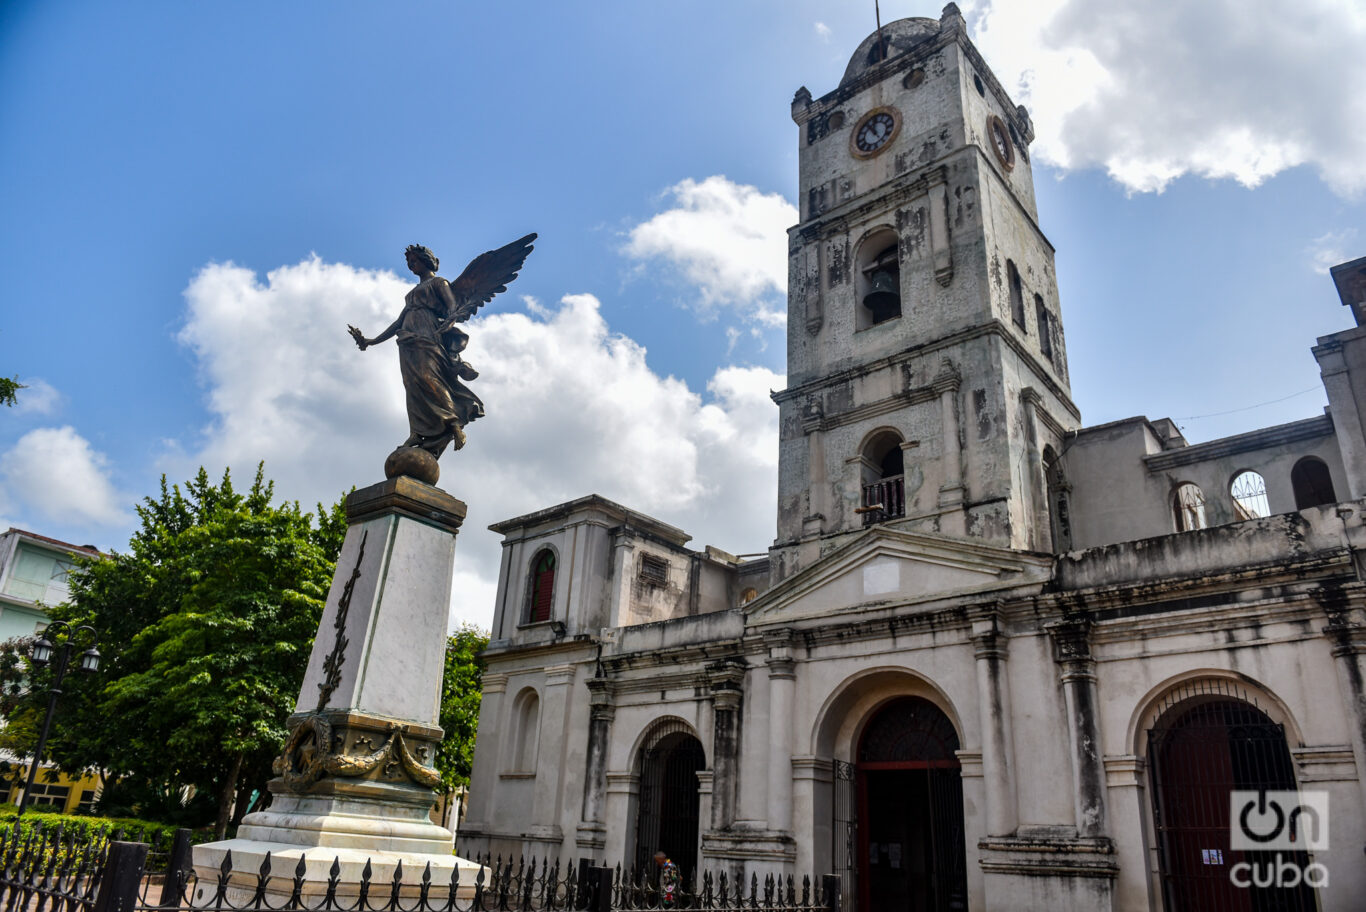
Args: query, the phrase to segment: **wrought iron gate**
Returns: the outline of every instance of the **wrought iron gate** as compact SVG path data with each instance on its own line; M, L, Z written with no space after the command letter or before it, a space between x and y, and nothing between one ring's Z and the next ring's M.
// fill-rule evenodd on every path
M689 733L675 731L644 751L642 757L635 858L637 871L654 873L653 855L662 850L679 866L685 877L692 877L697 869L697 843L699 832L699 785L696 773L705 767L705 755L701 743Z
M857 864L856 850L857 844L857 801L855 767L853 763L835 760L833 764L832 839L831 853L833 873L841 878L842 889L841 904L843 912L853 912L857 908L858 892L856 880Z
M1276 910L1280 912L1311 912L1318 908L1314 888L1301 883L1292 888L1234 886L1230 878L1235 865L1278 866L1278 856L1303 871L1310 860L1304 851L1241 851L1232 849L1231 791L1296 791L1293 762L1282 727L1249 702L1221 691L1201 694L1167 710L1149 733L1149 756L1153 789L1153 810L1166 912L1245 910Z

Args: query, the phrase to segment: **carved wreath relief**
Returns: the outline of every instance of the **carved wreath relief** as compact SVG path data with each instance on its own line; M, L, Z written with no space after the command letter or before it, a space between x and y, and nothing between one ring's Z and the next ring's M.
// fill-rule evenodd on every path
M297 721L273 767L289 790L298 793L308 792L324 776L409 781L430 789L439 783L440 775L428 762L430 753L434 755L435 744L425 743L410 750L401 723L388 722L383 743L376 748L374 740L381 732L360 730L351 725L333 727L335 721L354 717L344 711L324 712L326 705L340 684L348 640L345 631L355 585L360 577L369 530L362 537L355 565L343 589L334 621L334 644L323 663L324 679L318 684L319 696L316 708ZM384 726L384 721L376 719L374 723Z

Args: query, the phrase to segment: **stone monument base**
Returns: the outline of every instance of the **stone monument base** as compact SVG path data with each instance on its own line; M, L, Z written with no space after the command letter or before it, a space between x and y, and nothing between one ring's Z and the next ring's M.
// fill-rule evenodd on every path
M198 879L192 899L197 906L213 899L229 851L228 900L240 906L262 886L276 908L294 892L296 872L302 862L300 893L307 906L317 906L330 888L344 909L359 893L367 863L371 903L390 894L396 870L402 865L401 896L417 897L429 868L431 897L446 897L453 875L458 875L457 898L472 897L480 866L453 856L453 834L428 819L440 778L433 761L442 736L438 718L455 539L465 515L465 504L433 486L403 475L351 493L346 500L348 528L295 711L287 721L290 735L275 766L270 808L246 816L235 839L193 847L193 863ZM260 885L259 872L269 855L268 881Z
M278 907L292 895L299 861L303 860L305 867L300 894L303 908L317 908L328 891L334 862L339 869L334 895L341 909L355 904L367 864L370 868L368 895L370 905L383 905L391 893L394 874L402 866L402 884L399 895L406 900L420 895L424 871L430 870L429 904L436 906L444 905L453 876L458 876L456 897L463 902L473 898L481 866L447 852L443 854L398 853L372 850L264 842L240 838L194 847L194 866L197 879L191 901L196 908L211 903L216 893L224 859L231 852L231 871L224 896L229 904L240 907L250 902L257 889L261 869L269 854L270 869L265 891L270 906ZM492 873L484 868L485 885Z

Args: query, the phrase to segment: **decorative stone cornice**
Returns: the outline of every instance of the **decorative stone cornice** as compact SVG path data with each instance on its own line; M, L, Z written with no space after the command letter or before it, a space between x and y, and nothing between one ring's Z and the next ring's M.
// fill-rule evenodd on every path
M547 687L556 686L563 686L569 684L573 679L578 666L574 664L562 664L545 667L546 683Z
M738 711L743 699L743 685L746 668L744 661L731 659L715 663L707 667L707 674L710 693L716 712L731 711Z
M1045 628L1054 642L1055 660L1062 668L1061 678L1065 683L1075 678L1094 678L1095 659L1090 649L1090 637L1092 622L1089 616L1081 615L1066 618L1046 624Z
M946 392L956 392L961 386L961 374L951 360L944 358L941 362L940 370L931 382L930 387L937 395Z
M1146 759L1137 755L1104 755L1103 760L1106 776L1106 787L1140 787L1144 785L1144 779L1146 768Z
M1323 628L1323 632L1333 644L1332 651L1335 657L1366 655L1366 608L1363 604L1366 595L1359 587L1320 586L1310 592L1328 617L1328 624Z
M970 627L969 638L974 645L974 654L977 659L988 658L1005 659L1007 656L1006 639L1001 630L1001 625L1003 618L1003 603L998 600L974 604L967 606L967 614Z
M482 694L486 696L505 693L509 678L509 674L492 672L485 671L481 676Z
M615 693L610 680L605 678L591 678L586 683L589 693L590 719L612 721L615 715Z

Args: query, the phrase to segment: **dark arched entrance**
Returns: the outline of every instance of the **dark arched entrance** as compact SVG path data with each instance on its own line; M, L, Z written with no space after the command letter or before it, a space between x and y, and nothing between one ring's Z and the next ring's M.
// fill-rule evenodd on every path
M636 834L635 859L638 872L654 872L653 855L662 850L677 864L685 877L689 878L696 872L699 831L699 783L696 774L705 768L705 754L701 743L689 731L675 729L656 738L650 745L642 749L640 761L640 785Z
M951 722L939 708L921 697L902 697L885 704L866 725L860 738L855 765L859 806L858 849L860 909L864 912L894 911L935 912L967 909L966 870L960 764L956 755L960 740Z
M1318 909L1313 888L1302 884L1288 889L1237 886L1230 877L1234 867L1243 863L1277 866L1276 855L1303 870L1309 859L1305 852L1239 851L1231 849L1231 792L1296 790L1294 767L1283 728L1254 706L1241 700L1224 698L1194 699L1174 707L1162 715L1149 733L1149 757L1153 787L1154 815L1165 909L1169 912L1284 910L1288 912Z

